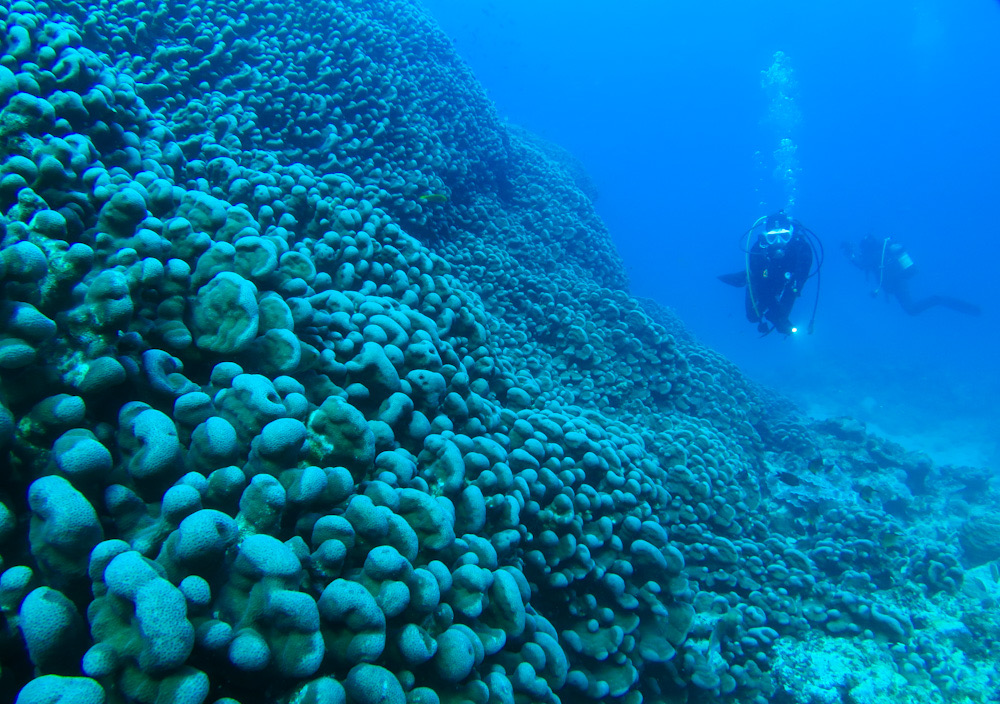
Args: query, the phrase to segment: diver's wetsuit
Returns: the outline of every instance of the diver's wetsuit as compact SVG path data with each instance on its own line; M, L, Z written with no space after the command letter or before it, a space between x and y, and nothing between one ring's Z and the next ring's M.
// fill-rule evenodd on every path
M858 248L848 250L848 257L853 264L865 272L867 281L874 279L878 287L872 293L876 294L881 290L896 298L905 312L910 315L917 315L933 307L939 306L971 315L978 315L982 312L979 306L953 297L938 295L929 296L915 301L909 288L909 283L916 271L912 260L902 245L890 238L878 238L867 234L861 241Z
M765 318L781 333L790 335L792 328L789 318L793 304L800 294L809 274L813 259L811 247L803 236L795 235L786 245L767 245L761 236L753 246L749 255L749 278L745 302L747 318L751 322L759 323Z

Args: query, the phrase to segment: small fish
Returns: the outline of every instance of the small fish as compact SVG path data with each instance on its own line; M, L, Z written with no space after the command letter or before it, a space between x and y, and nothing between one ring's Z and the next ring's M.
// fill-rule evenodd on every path
M810 460L808 464L808 470L814 473L818 472L824 467L824 463L822 457L817 457Z
M881 534L880 535L880 541L883 547L887 549L890 549L900 544L902 537L902 533L892 527Z
M419 199L426 202L440 204L446 203L448 199L447 195L442 193L433 193L429 194L424 194L419 196Z
M863 485L856 488L858 493L863 501L867 502L871 502L876 492L873 486Z
M801 484L800 478L791 472L783 471L778 474L777 476L780 481L791 486L797 486Z

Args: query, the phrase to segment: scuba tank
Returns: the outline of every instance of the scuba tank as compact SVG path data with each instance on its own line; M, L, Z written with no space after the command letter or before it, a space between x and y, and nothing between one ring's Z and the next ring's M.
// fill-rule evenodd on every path
M894 243L889 246L889 252L902 275L907 276L912 273L910 270L914 266L914 262L912 258L901 244Z
M897 262L902 270L906 270L913 266L913 261L909 254L904 250L899 255L897 258Z
M914 272L914 261L902 244L892 242L891 238L887 237L883 240L881 257L879 265L879 279L878 286L870 293L873 297L878 295L882 289L886 276L886 267L890 268L890 277L902 278L911 276ZM899 273L891 273L893 266Z

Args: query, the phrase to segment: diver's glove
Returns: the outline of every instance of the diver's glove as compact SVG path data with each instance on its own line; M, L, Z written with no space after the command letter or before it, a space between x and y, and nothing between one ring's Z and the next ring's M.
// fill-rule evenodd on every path
M792 334L796 329L790 322L790 321L786 319L775 323L775 329L780 333L787 336Z

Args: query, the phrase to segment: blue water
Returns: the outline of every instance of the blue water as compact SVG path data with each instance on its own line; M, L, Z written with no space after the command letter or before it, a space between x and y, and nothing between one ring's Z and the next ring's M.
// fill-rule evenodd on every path
M505 117L568 149L584 164L601 191L597 206L629 268L632 292L673 307L700 339L728 356L753 377L789 395L814 415L849 414L948 463L997 463L1000 380L996 358L1000 334L996 279L1000 258L1000 70L1000 2L898 1L646 2L425 0ZM760 215L786 204L789 184L774 174L774 151L786 132L797 147L793 214L822 238L827 250L815 335L761 338L743 316L742 292L717 282L714 275L741 269L740 235ZM848 264L838 249L843 240L857 240L867 232L898 237L906 243L919 268L914 294L950 294L980 303L985 313L976 319L938 308L910 318L892 301L871 298L863 275ZM796 127L776 125L774 105L761 80L777 51L785 52L796 86L789 96L801 117ZM796 306L793 322L806 323L815 290L811 283Z

